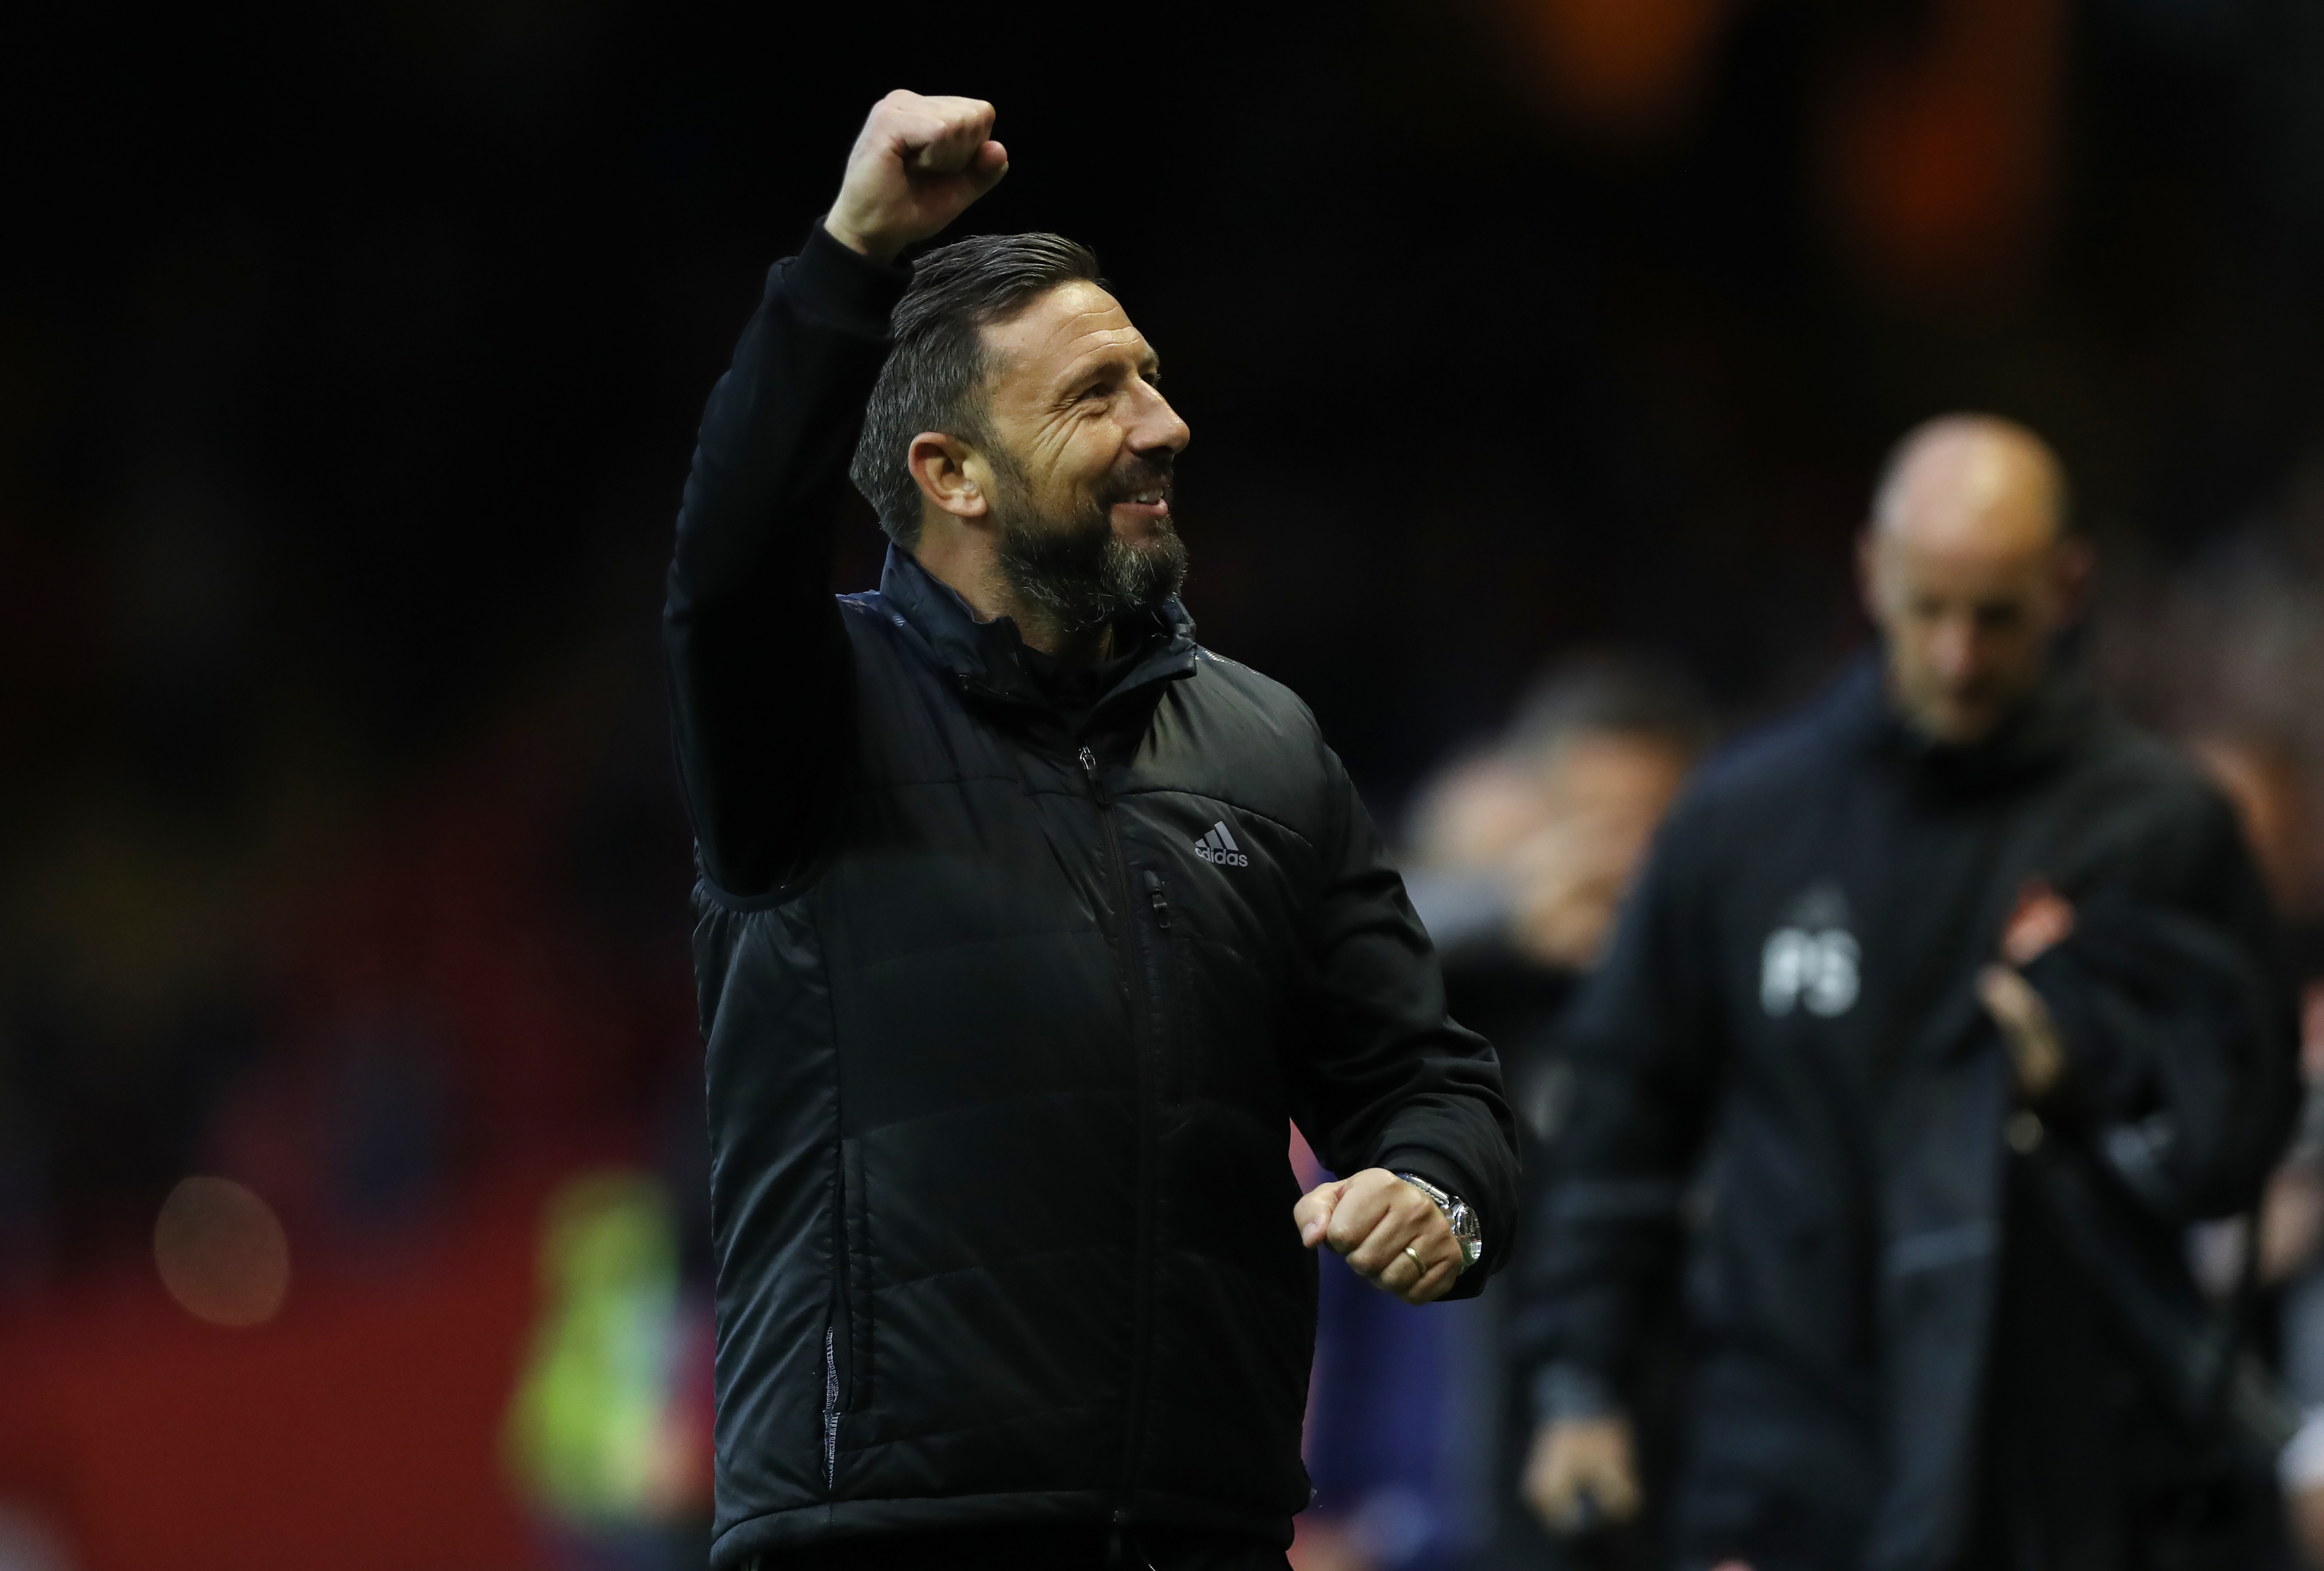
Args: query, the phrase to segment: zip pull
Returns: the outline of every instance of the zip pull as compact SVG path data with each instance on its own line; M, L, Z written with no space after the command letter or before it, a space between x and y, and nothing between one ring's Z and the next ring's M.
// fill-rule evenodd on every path
M1092 748L1085 745L1079 749L1078 759L1085 774L1093 800L1101 806L1110 806L1112 799L1100 778L1096 757Z
M1167 932L1171 926L1170 909L1164 883L1159 875L1149 869L1144 875L1149 894L1149 901L1158 928Z

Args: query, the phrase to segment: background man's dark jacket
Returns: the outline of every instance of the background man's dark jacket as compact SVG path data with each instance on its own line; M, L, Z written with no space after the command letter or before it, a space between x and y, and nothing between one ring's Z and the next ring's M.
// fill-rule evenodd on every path
M1957 1561L2064 1567L2151 1565L2201 1471L2106 1300L2042 1226L2005 1138L2015 1088L2002 1043L1971 993L2026 877L2043 877L2080 908L2077 931L2025 973L2059 1015L2072 1069L2043 1112L2051 1141L2092 1153L2112 1213L2135 1217L2163 1271L2180 1269L2179 1229L2252 1205L2296 1107L2289 997L2266 971L2275 941L2264 895L2225 804L2176 756L2108 716L2072 681L2057 677L1984 748L1931 749L1891 717L1868 660L1812 709L1710 767L1666 825L1608 961L1579 999L1566 1035L1579 1071L1547 1239L1527 1274L1527 1319L1556 1372L1548 1398L1578 1409L1618 1396L1636 1377L1630 1337L1647 1294L1670 1290L1690 1183L1702 1207L1683 1285L1696 1350L1671 1531L1685 1564L1738 1553L1756 1567L1937 1568ZM2113 1157L2144 1161L2138 1186L2118 1181Z
M879 593L828 594L829 535L903 274L846 253L817 227L798 259L779 264L706 413L681 516L666 620L681 761L702 859L696 962L708 1060L718 1316L716 1566L814 1538L1024 1520L1157 1522L1251 1533L1283 1544L1308 1492L1298 1453L1314 1325L1314 1263L1296 1236L1287 1119L1338 1171L1380 1164L1417 1171L1480 1207L1493 1262L1513 1221L1514 1137L1491 1049L1446 1019L1436 963L1364 810L1305 705L1280 685L1200 648L1176 604L1128 634L1132 649L1086 715L1057 704L1006 621L986 624L906 553L892 553Z

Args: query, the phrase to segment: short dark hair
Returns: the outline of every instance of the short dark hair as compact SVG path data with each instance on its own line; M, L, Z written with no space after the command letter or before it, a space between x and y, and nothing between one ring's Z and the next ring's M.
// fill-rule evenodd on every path
M1011 319L1049 289L1082 280L1104 287L1096 257L1088 248L1056 234L1029 234L972 236L930 252L918 261L910 284L890 316L894 345L873 388L850 473L853 483L873 507L887 535L908 549L917 547L921 523L921 494L908 467L908 445L922 431L938 431L982 446L991 444L983 388L991 367L980 338L983 327Z

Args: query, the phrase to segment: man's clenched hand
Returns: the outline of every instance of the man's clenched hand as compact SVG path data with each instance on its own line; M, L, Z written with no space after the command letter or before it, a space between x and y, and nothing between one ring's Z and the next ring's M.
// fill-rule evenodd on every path
M1442 1296L1458 1276L1462 1250L1444 1216L1426 1194L1385 1169L1372 1168L1316 1188L1299 1199L1293 1213L1304 1244L1311 1249L1325 1242L1366 1280L1416 1306Z
M925 96L899 88L875 105L852 151L839 196L824 222L833 237L875 262L890 262L906 246L938 233L1006 175L1009 157L1000 142L990 139L997 111L986 101L954 96Z
M1637 1516L1643 1503L1630 1428L1626 1418L1610 1415L1592 1418L1552 1419L1537 1428L1521 1477L1520 1494L1547 1528L1562 1535L1577 1535L1601 1527L1623 1523Z
M2033 878L2021 888L2017 905L2006 925L2001 944L2002 962L1983 967L1976 980L1977 996L2001 1032L2021 1089L2028 1100L2038 1102L2050 1093L2063 1077L2069 1064L2055 1023L2045 1001L2018 970L2073 932L2075 910L2044 882Z

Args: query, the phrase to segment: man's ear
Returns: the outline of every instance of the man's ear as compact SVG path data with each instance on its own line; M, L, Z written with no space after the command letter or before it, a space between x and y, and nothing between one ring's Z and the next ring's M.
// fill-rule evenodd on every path
M908 466L927 501L946 513L964 519L981 519L989 511L987 491L989 478L983 461L970 446L952 436L935 432L923 432L913 438L908 452Z
M2096 564L2096 554L2088 538L2070 534L2057 543L2053 570L2061 622L2077 620L2082 611Z
M1856 575L1860 604L1868 620L1877 627L1881 624L1881 612L1878 600L1877 552L1878 544L1876 527L1867 525L1856 538Z

